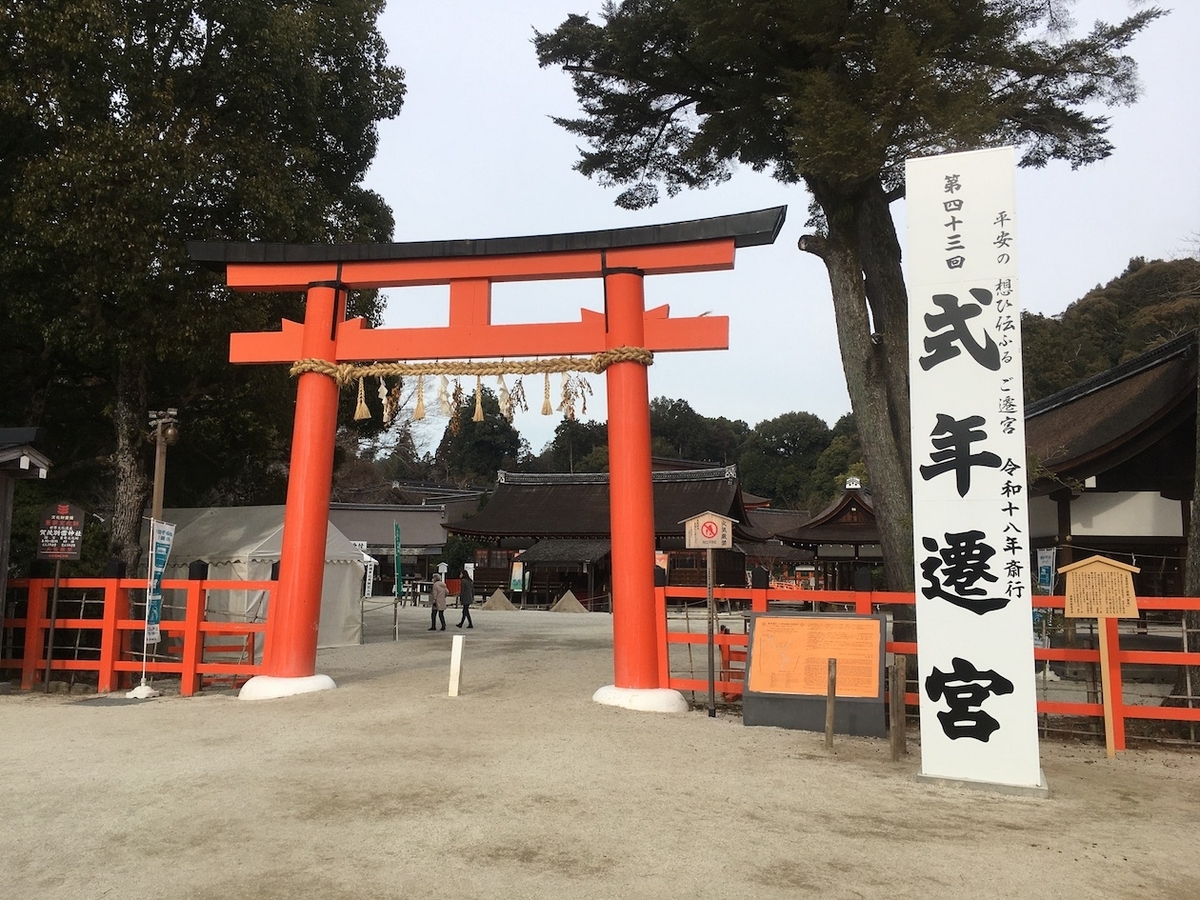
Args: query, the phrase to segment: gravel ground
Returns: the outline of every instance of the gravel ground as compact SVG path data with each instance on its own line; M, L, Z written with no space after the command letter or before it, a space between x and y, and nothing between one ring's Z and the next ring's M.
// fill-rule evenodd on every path
M1101 746L1043 743L1041 756L1052 794L1047 801L915 781L920 754L912 731L909 757L893 765L886 740L839 738L830 754L821 734L742 726L734 711L669 715L630 712L594 704L591 692L612 680L611 621L608 615L473 611L477 628L467 633L461 696L447 696L452 626L431 635L426 609L400 610L400 641L391 641L391 608L372 613L366 646L321 651L317 670L337 680L339 690L251 704L222 691L182 700L168 683L159 699L42 694L0 696L1 897L76 900L96 898L321 898L325 900L396 898L796 898L1120 898L1192 900L1200 896L1200 862L1193 844L1200 801L1200 757L1166 750L1130 751L1109 762Z

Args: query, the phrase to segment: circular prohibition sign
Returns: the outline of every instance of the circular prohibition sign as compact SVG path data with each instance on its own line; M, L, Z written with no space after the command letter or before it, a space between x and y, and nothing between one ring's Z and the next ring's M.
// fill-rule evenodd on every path
M700 524L700 529L702 536L706 539L713 539L717 537L719 528L717 523L713 521L706 521Z

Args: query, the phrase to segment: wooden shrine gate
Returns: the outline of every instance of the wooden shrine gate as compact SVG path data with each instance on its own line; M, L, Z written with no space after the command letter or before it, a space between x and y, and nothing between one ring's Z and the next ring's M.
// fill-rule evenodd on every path
M645 310L644 276L732 269L736 248L772 244L783 224L786 207L658 226L500 239L388 244L312 245L191 241L187 248L194 261L225 271L228 286L238 291L305 291L305 323L284 322L281 332L232 334L230 362L243 364L298 363L297 397L279 578L265 663L267 678L298 679L314 677L339 386L329 365L382 360L432 360L529 357L606 353L613 569L614 686L635 691L662 689L654 600L654 548L647 367L653 352L728 348L728 318L717 316L671 319L667 307ZM583 310L577 322L496 325L491 322L491 286L495 282L599 277L604 283L604 314ZM449 323L443 327L370 329L361 319L345 319L348 290L419 285L449 285ZM319 689L327 685L280 689L280 693Z

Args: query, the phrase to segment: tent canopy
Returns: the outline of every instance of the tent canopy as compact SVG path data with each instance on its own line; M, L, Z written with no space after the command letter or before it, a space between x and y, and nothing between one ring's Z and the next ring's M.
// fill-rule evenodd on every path
M164 510L163 519L177 526L165 578L186 578L188 566L199 559L208 563L210 580L270 581L272 567L280 557L285 506L244 507ZM364 554L330 523L327 528L318 646L325 647L361 644L360 596L364 569ZM209 591L207 613L210 618L237 621L264 621L268 596L264 591Z
M164 521L176 523L176 531L171 553L171 565L184 565L201 559L213 564L258 561L277 561L280 555L285 506L244 507L164 510ZM327 526L326 563L363 563L363 553L340 531L331 523Z

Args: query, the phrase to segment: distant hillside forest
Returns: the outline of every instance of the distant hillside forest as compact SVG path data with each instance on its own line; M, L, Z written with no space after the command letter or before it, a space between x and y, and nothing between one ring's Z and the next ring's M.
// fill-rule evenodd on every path
M1025 393L1026 402L1033 402L1119 364L1200 325L1200 259L1147 262L1144 258L1133 258L1123 273L1105 285L1094 288L1055 317L1027 314L1022 317Z
M1200 325L1200 260L1147 261L1136 257L1116 279L1094 288L1055 317L1026 313L1022 319L1025 390L1027 403L1048 396ZM752 426L743 421L702 416L686 400L658 397L651 402L652 451L655 456L739 467L743 489L769 499L777 507L818 511L838 497L848 474L867 480L853 415L846 415L831 426L809 412L790 412ZM551 442L536 454L500 414L496 397L483 389L484 422L473 422L474 395L462 399L459 431L448 430L435 453L419 456L408 439L374 460L358 458L341 467L335 490L340 500L385 499L392 478L486 485L494 479L496 469L545 472L595 472L608 470L606 423L564 419Z

